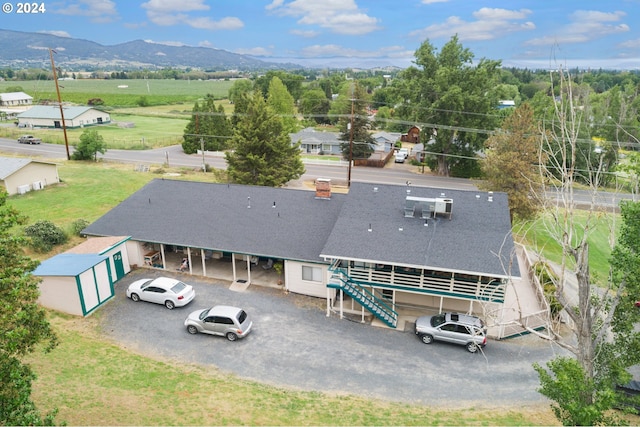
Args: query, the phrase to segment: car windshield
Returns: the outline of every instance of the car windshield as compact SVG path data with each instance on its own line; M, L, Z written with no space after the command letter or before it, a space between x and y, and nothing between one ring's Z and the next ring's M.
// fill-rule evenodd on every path
M444 323L445 321L445 314L439 314L437 315L432 317L430 322L432 327L436 327Z
M143 289L147 287L152 281L152 279L151 279L147 281L140 286L140 289Z
M206 309L201 312L199 316L199 319L202 320L206 318L210 310L211 309Z
M171 287L171 291L177 294L178 294L185 289L187 285L182 282L178 282L173 286Z
M247 313L243 310L242 310L238 313L238 317L237 317L240 324L242 324L245 320L247 317Z

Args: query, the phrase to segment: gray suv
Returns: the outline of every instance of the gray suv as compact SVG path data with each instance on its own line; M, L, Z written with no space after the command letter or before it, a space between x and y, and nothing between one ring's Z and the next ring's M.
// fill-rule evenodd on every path
M486 346L486 328L483 321L479 318L474 316L464 314L444 312L433 316L424 316L417 318L415 326L415 332L425 344L430 344L435 340L448 342L465 346L469 352L474 353L481 347Z

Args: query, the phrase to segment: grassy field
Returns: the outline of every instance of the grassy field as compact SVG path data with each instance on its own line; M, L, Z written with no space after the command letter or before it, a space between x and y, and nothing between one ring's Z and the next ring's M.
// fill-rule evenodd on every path
M143 97L148 106L178 104L188 102L192 103L208 94L212 95L217 99L223 99L228 97L228 90L234 82L219 80L212 81L192 80L155 80L80 79L76 80L59 80L60 92L62 101L86 105L89 99L96 98L103 99L105 108L131 107L140 105ZM58 101L54 80L35 81L0 81L0 92L4 92L6 88L19 86L25 92L34 98L34 105L43 101Z

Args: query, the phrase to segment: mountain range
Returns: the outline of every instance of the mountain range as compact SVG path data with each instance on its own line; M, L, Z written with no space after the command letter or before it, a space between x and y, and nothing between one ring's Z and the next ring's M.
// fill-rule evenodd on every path
M65 68L66 71L97 70L153 69L158 68L197 68L209 71L237 70L246 71L272 69L299 69L304 67L296 64L268 62L250 56L237 54L223 50L203 47L175 46L155 43L139 40L108 46L86 40L63 37L42 33L12 31L0 29L0 67L19 68L44 68L51 67L49 49L54 49L56 66Z

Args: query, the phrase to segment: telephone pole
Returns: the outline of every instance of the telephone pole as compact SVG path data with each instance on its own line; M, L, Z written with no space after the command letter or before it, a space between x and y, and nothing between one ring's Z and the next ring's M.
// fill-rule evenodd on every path
M66 130L66 126L61 98L58 82L56 70L53 57L54 49L49 48L50 59L57 95L61 119L61 124L63 131L66 150L67 160L70 160L70 154L67 134Z

